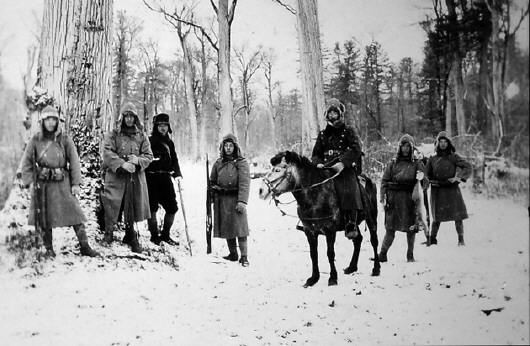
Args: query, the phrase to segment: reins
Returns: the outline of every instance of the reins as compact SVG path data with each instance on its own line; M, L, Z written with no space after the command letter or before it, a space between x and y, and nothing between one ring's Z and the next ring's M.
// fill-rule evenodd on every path
M266 178L262 178L264 182L272 193L272 199L275 203L275 206L279 209L283 216L288 216L296 218L303 220L312 221L329 219L333 217L333 214L329 216L325 217L315 218L301 218L297 216L289 214L282 210L279 206L279 204L290 204L296 201L296 199L290 202L286 203L281 202L276 198L281 194L277 194L276 189L285 179L291 179L292 175L291 171L286 169L286 173L279 177L271 181ZM293 193L295 192L308 190L317 187L326 183L332 180L338 176L341 172L336 172L333 176L329 177L322 181L311 185L306 187L303 187L285 192L289 192ZM272 187L272 184L278 180L280 181ZM289 164L289 168L293 167Z

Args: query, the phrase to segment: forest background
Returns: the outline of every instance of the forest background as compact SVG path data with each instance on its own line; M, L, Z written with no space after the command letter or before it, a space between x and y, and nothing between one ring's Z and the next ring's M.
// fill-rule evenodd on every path
M494 179L505 177L516 167L523 170L523 190L527 195L529 147L528 1L489 0L475 1L393 1L390 9L388 1L337 1L311 1L319 10L323 90L324 100L335 96L346 105L346 121L357 128L364 145L366 170L374 174L381 171L385 162L394 154L396 141L404 133L410 133L422 143L432 143L439 130L446 130L454 139L460 151L473 162L478 192L487 177L485 165L495 166ZM215 22L214 2L202 1L116 1L108 9L112 23L109 38L110 57L106 69L110 83L110 103L102 116L110 129L124 98L135 102L149 132L153 115L162 111L170 113L174 139L180 158L195 161L216 156L221 132L217 43L220 35ZM230 54L231 98L233 131L238 136L246 156L257 162L265 162L279 150L292 149L307 153L303 137L304 105L301 81L303 77L296 31L300 1L231 1L233 13ZM32 39L24 41L13 35L13 27L0 24L0 115L4 118L0 130L0 208L9 195L25 141L33 131L38 107L55 101L39 84L43 58L52 54L50 45L43 47L44 33L51 31L42 24L43 11L55 3L46 1L34 6L23 29ZM98 144L106 129L104 124L86 117L79 123L67 118L67 130L75 135L86 175L98 176ZM12 55L22 45L27 55L16 57L16 68ZM271 31L263 35L258 24L264 20ZM392 24L396 17L407 18L398 26ZM97 32L99 27L95 24L90 30Z

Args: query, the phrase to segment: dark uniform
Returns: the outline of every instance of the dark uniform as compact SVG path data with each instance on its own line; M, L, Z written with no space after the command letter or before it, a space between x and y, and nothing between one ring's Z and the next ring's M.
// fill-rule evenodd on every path
M453 178L458 177L460 181L465 182L470 175L472 170L471 165L455 152L455 149L447 135L443 130L437 137L435 145L436 155L429 158L426 172L431 184L431 203L433 218L431 236L431 244L437 244L437 235L441 222L454 221L458 237L458 245L465 245L464 240L464 233L463 220L468 218L467 210L459 186L459 181L449 181ZM448 147L444 150L440 149L439 144L440 139L446 139L448 143Z
M149 201L151 213L151 217L148 221L148 225L151 236L151 241L158 245L162 241L170 243L175 243L170 236L170 231L174 221L175 215L178 210L178 204L172 178L182 177L176 152L173 141L169 138L168 134L172 132L169 122L169 114L161 113L154 118L154 124L151 136L149 138L154 158L150 165L146 168L146 175L149 197ZM160 205L165 211L164 221L160 235L159 234L156 214ZM161 124L168 124L168 133L162 135L159 131L157 126Z
M360 168L359 164L362 154L361 143L357 134L353 127L347 126L344 122L344 105L335 99L328 100L328 106L325 113L328 124L324 130L319 133L312 154L312 162L317 165L321 164L327 167L331 167L340 162L345 166L339 175L333 179L339 200L341 210L344 217L345 226L349 225L346 230L346 236L351 237L355 235L356 226L355 225L357 215L357 211L363 209L362 201L358 184L356 168ZM328 119L328 116L331 111L339 112L340 118L333 122Z

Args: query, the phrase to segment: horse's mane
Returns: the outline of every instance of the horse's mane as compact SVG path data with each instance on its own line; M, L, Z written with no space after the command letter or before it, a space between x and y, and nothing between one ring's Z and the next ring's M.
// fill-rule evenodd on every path
M287 163L294 164L301 168L314 168L315 166L307 157L300 155L293 151L283 151L274 156L270 161L271 165L275 166L281 162L284 157L285 157Z

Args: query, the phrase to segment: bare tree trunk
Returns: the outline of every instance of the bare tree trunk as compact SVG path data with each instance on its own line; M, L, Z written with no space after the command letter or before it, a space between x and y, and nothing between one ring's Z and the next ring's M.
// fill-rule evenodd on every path
M220 138L229 133L234 133L235 129L233 116L232 93L231 84L232 86L232 79L230 73L230 55L231 37L230 33L231 29L231 21L233 17L233 12L229 14L228 0L218 0L218 11L217 15L219 32L218 69L219 97L219 114Z
M199 159L198 152L198 137L197 114L197 109L195 103L195 95L193 86L194 82L193 64L191 54L188 47L186 38L187 34L183 34L179 31L179 36L183 52L184 70L184 80L188 112L188 119L190 124L191 142L190 154L192 159L195 160Z
M310 153L320 129L324 126L324 120L322 113L325 107L323 80L323 70L317 2L316 0L297 0L297 24L299 47L301 66L302 88L302 150L305 154Z
M101 138L100 134L101 130L108 131L115 125L112 120L111 83L112 64L111 37L113 18L113 0L45 0L37 85L45 90L55 98L56 104L60 109L66 120L66 130L68 131L73 120L78 120L91 129L92 138Z
M452 86L448 86L446 101L445 112L446 116L445 117L445 130L447 134L450 138L453 134L452 128L453 116L453 99L452 95L453 93Z
M452 37L454 48L452 67L452 78L451 78L455 100L454 99L456 109L455 113L457 125L457 134L462 135L466 133L466 129L464 109L464 91L462 67L462 56L458 32L455 32ZM446 0L446 4L448 9L449 19L451 25L456 28L458 25L455 0Z

